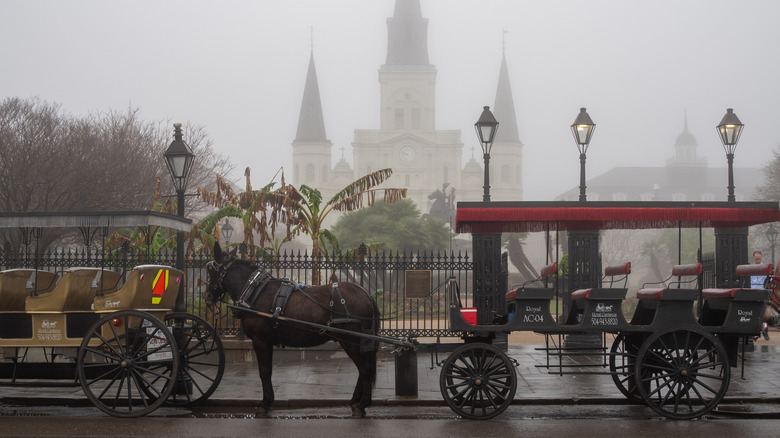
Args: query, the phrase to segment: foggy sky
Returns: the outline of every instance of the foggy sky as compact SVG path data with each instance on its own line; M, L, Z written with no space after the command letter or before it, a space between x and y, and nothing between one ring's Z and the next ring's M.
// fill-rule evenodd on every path
M421 0L423 16L429 19L429 61L438 68L436 129L461 129L465 163L472 153L482 162L473 127L483 105L493 106L504 38L520 138L524 145L524 199L545 201L579 184L578 153L569 127L583 105L597 125L588 154L587 175L592 178L615 166L662 166L674 153L674 140L682 130L686 108L690 127L711 167L725 167L725 154L714 129L729 106L746 125L735 155L735 167L764 167L780 141L778 41L780 43L779 1L663 0L644 2L619 0L559 1L535 0ZM205 125L217 149L237 164L234 179L251 166L254 186L264 185L282 165L291 180L291 146L295 134L309 55L313 44L327 135L334 145L334 160L339 160L342 146L350 163L354 129L379 129L379 98L378 69L386 60L387 18L393 15L394 0L174 1L55 1L5 0L0 3L0 97L37 97L62 104L65 111L79 115L138 106L144 119Z

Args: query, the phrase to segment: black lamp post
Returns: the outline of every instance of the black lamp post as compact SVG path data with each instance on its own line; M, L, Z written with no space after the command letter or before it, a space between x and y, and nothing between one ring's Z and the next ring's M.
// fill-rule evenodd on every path
M571 127L580 155L580 190L579 201L586 201L586 184L585 171L586 153L594 130L595 125L583 106Z
M184 218L185 191L194 160L194 154L182 138L181 123L175 123L174 141L170 145L164 154L167 166L177 193L177 198L178 216ZM176 265L177 269L184 271L184 231L177 231ZM174 311L179 312L185 311L184 296L184 282L182 282L182 287L177 298Z
M726 153L728 165L728 201L735 201L733 174L733 163L734 153L742 131L744 126L731 108L728 108L726 113L717 127L718 132Z
M766 231L766 236L770 243L771 247L771 260L773 267L775 264L775 245L779 232L771 223Z
M499 124L491 112L488 106L484 106L483 111L474 126L482 148L485 168L484 173L483 202L490 202L490 197L489 168L490 153L497 130Z
M229 244L229 242L234 230L233 228L228 221L226 217L221 230L221 233L225 240L225 245Z

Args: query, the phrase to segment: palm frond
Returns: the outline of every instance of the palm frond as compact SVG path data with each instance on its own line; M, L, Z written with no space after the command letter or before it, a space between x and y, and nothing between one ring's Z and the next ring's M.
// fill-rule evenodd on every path
M339 202L344 199L351 197L356 194L369 190L387 180L393 173L392 169L386 168L368 174L351 183L333 196L328 202L327 205L331 205Z

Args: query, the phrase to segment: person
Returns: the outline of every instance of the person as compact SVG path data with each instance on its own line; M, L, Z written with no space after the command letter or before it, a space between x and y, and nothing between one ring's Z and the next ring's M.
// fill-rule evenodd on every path
M759 275L757 276L751 276L751 288L756 289L765 289L764 284L767 276ZM753 256L753 263L758 264L762 263L762 253L759 251L754 251Z

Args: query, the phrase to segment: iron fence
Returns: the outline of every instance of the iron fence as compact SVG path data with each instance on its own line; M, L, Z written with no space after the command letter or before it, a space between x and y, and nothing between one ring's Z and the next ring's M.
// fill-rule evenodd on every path
M364 249L352 257L329 256L316 261L306 252L285 252L275 257L248 258L260 268L279 278L288 278L301 284L309 284L312 280L315 263L318 268L323 282L348 281L361 285L375 298L382 314L381 334L389 336L431 337L435 338L461 336L449 330L448 296L445 287L449 278L454 277L458 283L462 307L473 307L472 288L473 264L467 253L424 252L415 254L401 253L368 253ZM122 281L135 266L146 264L176 266L175 252L163 251L157 254L121 250L109 253L99 250L60 248L38 254L26 249L16 252L6 245L0 252L0 270L15 268L28 268L60 273L71 267L98 267L122 273ZM188 312L201 316L211 322L221 334L242 336L238 322L232 313L223 306L214 312L206 306L204 297L207 281L206 263L213 258L209 252L202 251L185 254L186 285L185 300ZM411 270L431 271L431 287L424 296L417 295L415 299L407 296L405 273Z

